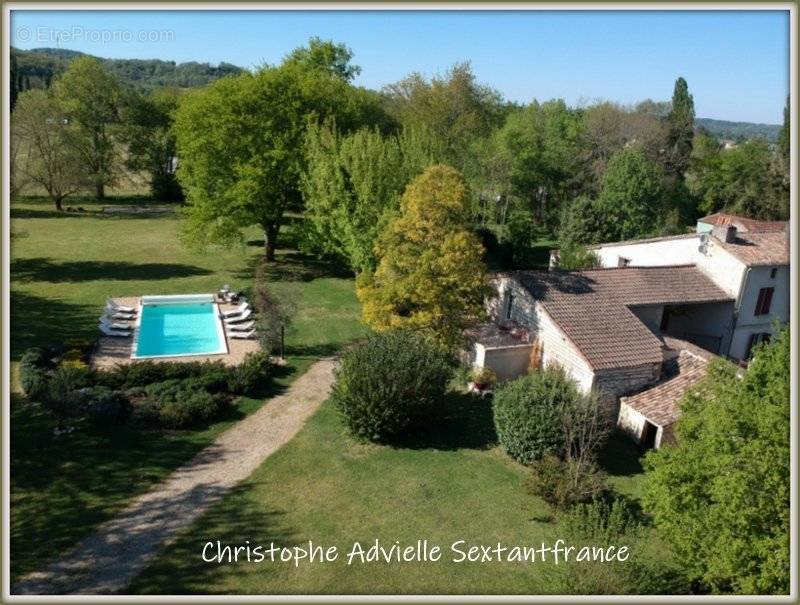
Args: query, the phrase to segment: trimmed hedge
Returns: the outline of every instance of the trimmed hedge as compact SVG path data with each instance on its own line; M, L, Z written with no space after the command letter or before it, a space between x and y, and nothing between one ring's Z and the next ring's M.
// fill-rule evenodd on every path
M269 354L263 351L248 353L240 364L230 370L227 380L227 390L232 393L237 394L242 394L253 390L266 379L270 375L272 366Z
M350 350L343 356L335 373L336 380L332 393L332 401L339 411L350 433L357 438L375 441L384 441L401 433L413 423L427 417L440 406L448 379L452 371L447 358L434 344L411 332L398 330L378 333L368 337L366 341Z
M547 368L524 376L501 386L495 391L493 404L494 422L499 441L511 457L523 464L528 464L549 454L562 456L565 441L563 429L562 412L564 407L573 403L582 396L574 383L561 368Z
M78 350L69 350L63 355L63 349L51 352L36 348L27 350L20 360L20 383L28 398L46 405L62 420L67 416L81 416L97 424L125 422L131 415L137 422L168 428L190 428L212 420L228 406L231 395L247 393L256 387L270 375L271 365L269 355L261 352L248 354L240 365L231 368L219 362L160 362L144 361L118 365L111 369L92 371L85 365Z
M76 390L77 399L84 415L91 421L98 424L114 424L123 423L128 417L130 410L128 398L124 392L112 390L103 386L93 386Z
M145 386L173 379L180 379L201 378L224 389L230 369L219 362L165 362L140 361L127 364L121 364L109 369L97 371L96 383L115 389L122 390L140 386Z
M19 376L20 384L23 390L28 397L33 400L39 399L44 396L48 388L48 375L47 373L50 368L50 364L43 351L38 348L30 348L21 356L19 367Z
M191 385L176 379L172 379L161 383L157 383L146 388L146 397L134 406L133 411L135 420L143 423L173 429L186 429L208 422L218 416L228 404L228 399L222 394L209 392L196 385Z

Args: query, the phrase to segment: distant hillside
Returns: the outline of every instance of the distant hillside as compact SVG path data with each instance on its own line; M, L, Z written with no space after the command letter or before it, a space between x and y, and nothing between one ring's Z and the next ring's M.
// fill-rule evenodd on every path
M781 125L726 121L707 118L696 118L695 122L698 127L702 127L709 131L710 134L720 139L740 140L754 138L763 138L770 142L777 142L778 137Z
M217 65L196 62L178 63L173 61L133 59L112 59L98 58L110 71L124 81L138 88L171 87L187 88L202 87L219 78L240 73L242 68L224 62ZM71 50L46 48L27 50L11 48L12 74L20 91L32 88L44 88L49 87L54 77L65 70L70 61L86 54Z

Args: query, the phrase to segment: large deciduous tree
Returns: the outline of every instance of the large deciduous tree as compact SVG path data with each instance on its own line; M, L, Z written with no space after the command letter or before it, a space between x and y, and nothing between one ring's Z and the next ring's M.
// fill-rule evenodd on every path
M105 195L105 188L117 180L119 168L119 156L114 140L112 131L119 122L121 104L123 99L122 90L119 80L104 69L100 61L91 57L79 57L71 62L66 70L55 83L55 94L63 105L67 118L75 127L70 130L71 144L86 166L94 186L96 197L101 200Z
M16 150L13 156L18 160L11 169L18 171L45 190L54 203L57 210L61 211L63 200L86 186L88 179L83 162L70 145L73 136L74 125L68 121L65 108L50 91L40 90L30 90L20 94L11 120L13 145ZM12 175L12 181L19 182L18 175Z
M361 72L361 67L351 63L353 54L350 48L343 44L327 40L323 40L318 37L312 37L307 46L294 49L285 59L283 64L298 64L309 68L321 70L349 82Z
M720 149L713 139L698 136L698 149L693 158L692 167L687 177L688 188L699 200L699 209L707 214L722 210L757 219L776 220L788 218L789 208L788 180L784 178L783 162L769 147L765 141L756 139L746 141L731 149Z
M482 316L484 297L489 293L482 244L468 228L470 211L467 187L461 174L450 166L436 165L429 167L410 183L402 197L399 215L389 223L379 239L376 250L379 261L376 272L362 272L357 281L357 294L362 303L362 311L365 322L375 329L404 328L420 329L429 333L445 348L453 348L459 343L463 328Z
M664 214L664 182L659 167L650 162L642 151L634 147L630 147L619 152L610 158L602 181L601 190L597 200L597 209L601 212L607 227L607 235L614 239L624 240L650 235L662 226Z
M443 77L435 77L429 80L416 72L397 83L386 87L385 93L390 114L404 127L428 135L438 148L437 157L442 161L454 166L463 171L467 163L470 146L481 137L486 136L502 121L504 110L500 95L492 89L477 83L468 62L454 65Z
M597 194L609 160L616 153L628 146L634 145L642 150L651 162L661 164L666 163L668 124L665 118L667 111L664 104L651 101L644 101L631 110L610 102L600 102L586 108L581 115L582 120L580 148L580 153L585 158L584 173L577 176L584 192L589 195Z
M182 93L177 89L160 89L148 95L130 94L125 107L121 137L128 145L128 156L125 164L130 170L147 172L150 176L151 195L154 199L166 201L183 201L183 193L175 176L176 169L177 153L175 135L172 130L173 116L177 108Z
M534 212L540 222L545 222L549 208L556 209L575 189L575 177L580 171L581 154L578 147L581 134L581 122L578 115L567 107L561 99L540 104L535 101L523 109L511 113L502 129L497 134L500 145L512 162L509 177L513 194L527 202L530 211Z
M671 543L691 574L712 591L748 594L786 594L790 585L790 560L789 541L790 519L790 338L788 329L784 329L772 343L757 351L743 378L736 377L736 367L718 360L709 370L709 375L685 397L681 405L683 413L676 426L677 444L649 453L645 460L646 470L643 503L663 536Z
M681 178L688 167L691 159L695 112L693 98L688 89L688 84L684 78L679 77L675 83L670 112L667 119L669 124L668 143L668 172L676 177Z
M301 63L292 63L220 80L205 89L188 94L176 112L175 129L179 159L178 177L189 201L185 234L189 242L231 244L242 239L241 229L250 225L259 225L265 234L265 254L268 261L274 260L276 243L283 216L288 209L301 207L300 180L305 161L303 143L308 120L334 117L338 126L346 132L369 123L377 113L374 97L323 70L309 68Z
M559 224L558 237L559 244L562 249L574 246L597 243L613 239L615 229L611 222L613 217L608 217L600 207L597 200L584 196L579 196L564 207Z
M383 135L376 129L361 129L348 135L339 133L334 124L330 122L323 124L311 124L306 134L306 155L307 167L302 178L302 191L312 244L320 252L336 255L345 259L356 273L376 269L375 244L378 236L397 207L403 190L410 180L433 162L432 157L413 133L404 131L400 136Z

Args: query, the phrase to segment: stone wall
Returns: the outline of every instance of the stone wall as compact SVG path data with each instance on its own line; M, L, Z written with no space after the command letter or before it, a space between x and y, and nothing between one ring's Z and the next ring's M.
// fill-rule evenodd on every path
M630 367L600 370L596 371L594 386L602 392L618 397L641 389L657 381L660 375L661 363L653 363Z
M485 349L481 365L494 371L499 380L511 380L527 373L529 368L531 352L533 345L527 344L511 347L491 348Z
M645 419L642 414L632 408L623 401L620 406L619 414L617 420L617 426L634 441L638 444L641 440L642 432L644 427Z
M511 308L511 319L519 325L536 334L542 346L542 362L545 367L556 365L560 366L578 383L582 390L588 392L592 387L594 376L592 369L578 350L530 293L514 279L504 277L496 280L495 285L498 292L498 296L487 303L487 309L493 320L501 322L506 319L509 293L513 296L513 304Z

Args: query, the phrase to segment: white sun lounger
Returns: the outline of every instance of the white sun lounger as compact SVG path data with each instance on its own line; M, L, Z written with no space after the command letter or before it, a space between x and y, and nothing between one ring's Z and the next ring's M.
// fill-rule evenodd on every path
M232 338L239 339L251 339L255 337L256 331L254 329L247 332L229 332L228 336Z
M107 301L107 307L113 308L116 312L129 313L134 314L138 310L134 307L117 304L113 299L109 298Z
M247 320L252 314L252 310L248 309L241 314L233 317L229 317L224 319L226 326L237 322L241 322Z
M117 330L113 329L102 323L100 323L99 328L102 333L107 336L120 337L131 337L131 330Z
M123 330L131 330L131 325L127 322L118 322L106 316L101 316L99 319L102 324L112 329Z
M227 325L228 331L249 331L255 327L255 322L251 320L249 322L242 324L231 324Z
M111 318L115 319L130 320L134 319L135 315L131 313L119 311L110 306L106 306L104 310L106 315Z
M235 316L241 315L250 309L248 302L242 302L236 309L228 311L222 312L221 315L225 318L231 318Z

